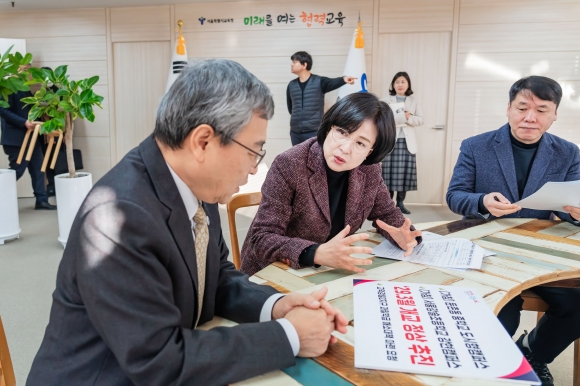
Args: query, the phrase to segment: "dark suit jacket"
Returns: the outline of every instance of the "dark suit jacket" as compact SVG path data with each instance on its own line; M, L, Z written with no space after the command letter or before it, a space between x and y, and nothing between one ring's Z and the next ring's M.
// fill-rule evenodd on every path
M512 203L531 195L541 188L546 182L559 182L580 180L580 156L578 146L546 132L541 138L522 197L519 196L512 147L510 139L510 125L506 124L497 130L478 135L467 139L462 142L459 157L446 196L447 203L452 211L460 215L477 217L478 213L478 202L481 195L493 192L500 192ZM528 209L524 208L520 211L501 218L511 217L549 219L553 213L549 211ZM554 212L561 219L570 222L574 222L570 215L564 212ZM492 219L496 217L489 215Z
M28 118L28 114L30 110L30 106L26 106L20 99L31 96L30 92L20 92L12 94L8 97L9 108L0 108L1 126L1 130L2 134L0 140L0 145L18 146L22 145L27 130L25 126L25 123ZM40 141L37 141L37 146L40 146Z
M303 250L311 245L324 243L330 234L331 224L327 178L322 150L315 137L289 149L275 158L262 187L262 200L245 240L241 253L242 261L241 271L253 274L275 261L287 260L294 269L302 268L299 263L299 257ZM350 171L345 216L345 225L351 225L350 235L355 233L368 218L382 235L393 242L389 234L376 226L375 220L380 219L393 226L400 227L406 219L390 198L389 192L382 178L380 164L373 165L362 165Z
M257 323L264 302L276 291L270 287L253 284L227 260L228 252L222 234L217 205L202 204L210 220L205 293L200 325L218 315L244 324L230 328L216 328L209 331L192 330L197 316L197 276L195 250L191 227L183 202L162 155L153 137L149 137L133 150L93 187L76 216L58 272L50 319L42 344L32 366L27 385L100 385L104 386L147 385L221 385L238 381L266 372L293 365L295 361L291 346L281 325L276 321Z

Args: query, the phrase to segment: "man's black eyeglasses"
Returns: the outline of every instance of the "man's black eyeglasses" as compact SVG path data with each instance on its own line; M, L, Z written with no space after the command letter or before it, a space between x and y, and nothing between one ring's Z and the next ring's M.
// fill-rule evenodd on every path
M259 152L257 152L244 145L237 141L233 139L231 140L246 149L250 152L255 155L255 162L253 166L253 167L257 167L261 161L262 161L266 154L266 150L263 149Z

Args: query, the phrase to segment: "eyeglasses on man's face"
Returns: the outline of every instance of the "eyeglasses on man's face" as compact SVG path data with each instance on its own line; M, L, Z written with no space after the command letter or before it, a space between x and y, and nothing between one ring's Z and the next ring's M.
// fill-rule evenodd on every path
M339 127L333 126L331 132L332 138L338 143L343 144L351 140L353 144L353 149L356 153L363 154L368 154L372 149L370 144L365 140L359 139L353 140L355 139L350 138L350 134L345 130Z
M237 141L233 139L232 140L232 141L241 146L253 154L254 158L253 168L254 166L254 168L258 167L258 166L265 156L267 151L263 149L258 152L255 151Z

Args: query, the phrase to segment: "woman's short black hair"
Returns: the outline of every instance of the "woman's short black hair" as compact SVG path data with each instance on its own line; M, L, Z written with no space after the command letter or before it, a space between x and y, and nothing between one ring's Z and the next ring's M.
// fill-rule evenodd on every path
M555 103L557 110L562 98L562 89L558 82L550 78L542 76L529 76L516 81L511 87L509 93L509 100L511 104L520 92L530 92L540 100L549 101Z
M300 51L298 52L297 52L291 56L291 60L293 61L295 60L299 62L303 65L306 64L306 70L310 71L312 69L313 61L311 55L304 51Z
M358 130L363 123L368 120L372 121L377 130L377 138L370 155L368 155L363 164L368 165L374 164L383 160L385 156L393 150L396 142L396 130L393 112L389 106L372 93L366 92L359 92L350 94L336 102L324 115L317 136L318 142L322 148L327 136L333 126L341 128L349 133L353 133Z
M395 74L393 78L389 87L389 94L392 95L396 95L396 91L394 87L395 82L399 77L403 77L407 80L408 84L408 88L405 93L406 96L409 96L413 94L413 92L411 86L411 81L409 76L406 72L402 71Z

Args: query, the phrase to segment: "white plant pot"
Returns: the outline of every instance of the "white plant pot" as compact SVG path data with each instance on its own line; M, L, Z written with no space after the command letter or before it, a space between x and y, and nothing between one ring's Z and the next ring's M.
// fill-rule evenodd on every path
M70 174L66 173L55 176L55 188L57 204L59 231L59 236L58 240L65 248L67 242L72 224L79 209L82 203L92 187L92 176L90 173L78 172L76 178L68 178Z
M20 237L19 217L17 196L16 173L14 170L4 169L0 169L0 245L3 245L5 241L15 239Z

